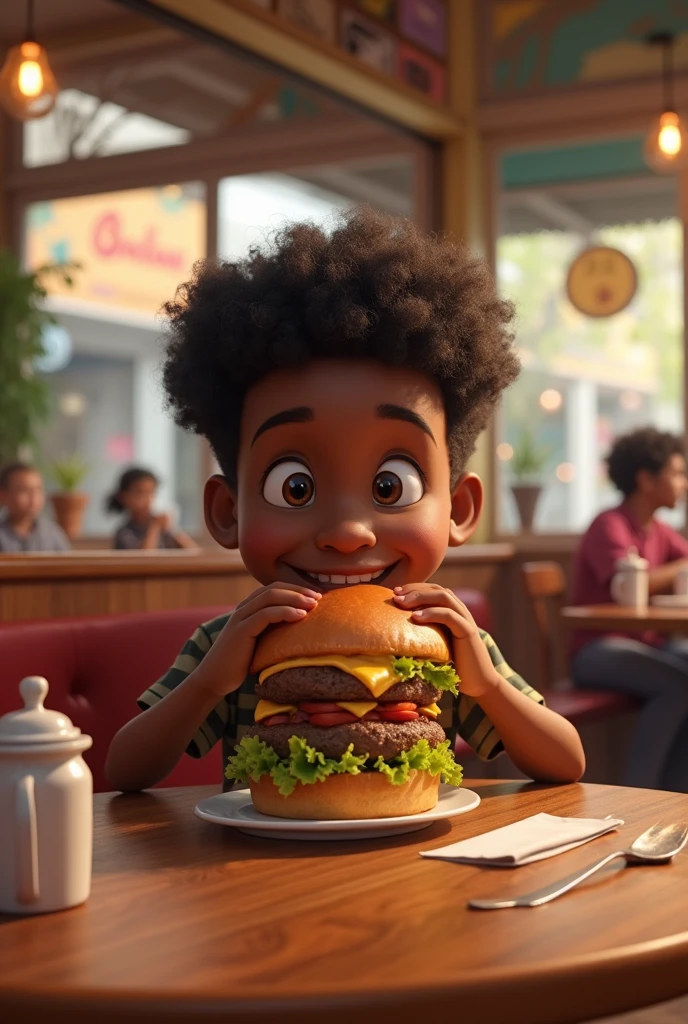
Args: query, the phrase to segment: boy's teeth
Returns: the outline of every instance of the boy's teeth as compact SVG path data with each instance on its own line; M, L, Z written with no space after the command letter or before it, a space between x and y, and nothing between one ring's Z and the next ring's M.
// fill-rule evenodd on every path
M338 574L330 575L307 572L308 576L321 583L329 583L337 585L349 585L361 583L366 583L381 576L385 570L381 568L378 572L359 575L342 575Z

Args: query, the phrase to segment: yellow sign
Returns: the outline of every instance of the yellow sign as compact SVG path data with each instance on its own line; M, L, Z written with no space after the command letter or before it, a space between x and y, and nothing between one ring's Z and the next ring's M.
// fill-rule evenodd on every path
M50 263L76 262L82 267L74 275L74 284L72 288L52 279L47 281L50 294L96 305L154 315L163 303L172 298L178 285L189 277L193 263L205 255L206 237L205 203L199 185L172 185L162 188L149 188L68 198L34 204L28 208L26 228L26 259L29 270Z
M569 300L576 309L590 317L605 317L613 315L624 309L631 301L637 291L637 275L634 264L622 251L609 247L597 246L588 248L578 255L571 265L567 279L567 292Z

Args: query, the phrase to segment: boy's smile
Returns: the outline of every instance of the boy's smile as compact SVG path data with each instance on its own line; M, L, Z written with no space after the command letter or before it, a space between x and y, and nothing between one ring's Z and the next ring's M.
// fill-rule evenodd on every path
M442 562L448 543L461 542L451 537L452 501L444 406L440 390L432 381L415 371L364 360L324 360L311 362L301 369L274 372L250 389L243 407L237 495L227 502L225 532L209 519L209 525L222 544L237 543L248 570L264 585L280 580L324 590L370 581L391 587L430 577Z

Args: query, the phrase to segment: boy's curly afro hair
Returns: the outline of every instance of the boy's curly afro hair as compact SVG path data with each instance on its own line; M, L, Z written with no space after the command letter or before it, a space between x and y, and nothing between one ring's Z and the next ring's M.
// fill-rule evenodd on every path
M311 360L324 358L371 359L393 366L405 365L434 379L443 393L453 479L461 472L504 389L516 379L520 368L509 327L514 315L512 305L498 298L487 264L448 239L425 235L410 222L360 208L341 214L331 232L309 223L290 224L277 233L271 244L251 249L246 259L236 262L203 261L195 266L193 276L164 307L170 330L163 373L164 388L178 424L206 437L226 478L235 486L242 403L248 388L274 370L300 367Z
M685 455L684 443L682 438L669 432L664 432L652 427L645 427L619 437L615 442L607 458L608 474L611 481L626 498L637 490L637 475L639 471L645 470L654 475L658 474L667 464L672 455Z

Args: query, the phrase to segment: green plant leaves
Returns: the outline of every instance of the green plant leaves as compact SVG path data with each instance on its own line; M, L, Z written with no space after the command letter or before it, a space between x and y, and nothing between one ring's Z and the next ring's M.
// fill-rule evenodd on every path
M51 411L51 397L49 384L33 370L34 359L44 354L42 339L43 330L47 324L56 322L54 316L42 306L47 296L43 281L47 275L56 275L69 282L75 265L47 265L34 272L24 271L13 253L5 249L0 251L0 465L16 459L22 446L34 444L37 427L48 419Z

